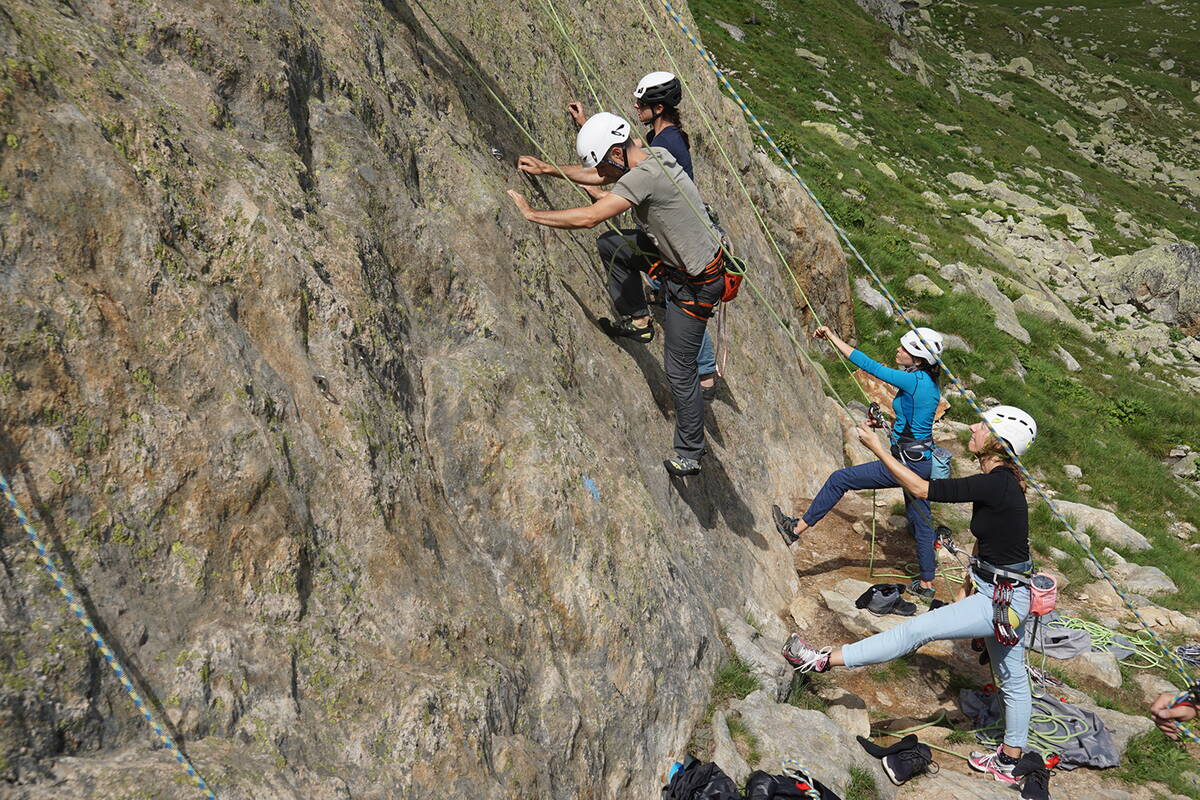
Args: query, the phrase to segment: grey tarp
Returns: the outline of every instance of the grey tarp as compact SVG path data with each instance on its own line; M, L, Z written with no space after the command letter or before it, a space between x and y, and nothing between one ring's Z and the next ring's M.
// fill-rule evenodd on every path
M1062 701L1051 695L1033 698L1033 718L1030 725L1030 733L1054 737L1053 750L1062 756L1061 768L1072 769L1079 766L1103 768L1118 766L1120 757L1109 731L1095 714ZM991 729L978 731L977 735L980 741L997 741L1002 734L1003 707L1000 694L965 689L960 691L959 703L962 712L974 722L976 729ZM1040 747L1032 738L1028 748L1036 750ZM1068 734L1066 741L1057 741Z
M1050 624L1059 618L1058 611L1053 611L1034 623L1027 623L1025 627L1025 649L1040 651L1051 657L1061 659L1069 659L1089 651L1091 647L1091 636L1085 631L1057 627Z

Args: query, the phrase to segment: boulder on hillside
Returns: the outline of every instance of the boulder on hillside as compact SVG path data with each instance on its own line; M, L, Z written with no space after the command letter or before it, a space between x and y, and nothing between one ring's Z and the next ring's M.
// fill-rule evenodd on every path
M801 122L801 127L809 127L830 138L843 147L852 150L857 148L858 142L853 136L847 133L833 123L810 121L806 120Z
M1108 543L1127 550L1140 551L1150 549L1151 544L1143 535L1121 520L1111 511L1096 508L1080 503L1056 499L1055 504L1061 513L1075 518L1079 530L1091 528L1096 537Z
M937 297L944 295L944 290L940 287L930 278L922 274L918 273L913 275L906 280L904 284L905 288L917 295Z
M794 758L816 772L811 776L827 785L841 796L845 796L851 780L850 767L856 767L865 771L874 778L880 800L895 800L896 789L883 772L880 761L868 755L852 735L823 713L773 702L765 692L757 691L731 705L729 716L736 714L741 723L757 742L758 760L749 766L777 772L784 759Z
M804 48L798 47L794 49L794 54L799 57L812 63L819 68L824 69L828 61L827 58L816 54Z
M1021 325L1016 316L1012 301L998 288L990 275L980 270L972 270L960 264L944 265L940 273L947 280L960 283L970 292L982 298L991 308L995 317L997 328L1023 343L1027 344L1031 341L1029 333Z
M1004 71L1032 78L1035 74L1032 62L1026 57L1021 56L1013 59L1004 67Z
M896 0L856 0L857 4L870 15L890 28L897 33L903 36L909 36L910 29L904 7Z
M734 782L740 785L744 783L752 770L738 751L729 731L726 715L718 710L713 714L712 723L712 734L713 740L712 761L718 765Z
M1098 293L1113 306L1131 302L1155 320L1177 326L1188 335L1200 335L1200 247L1190 243L1165 243L1155 245L1129 255L1116 256L1109 261L1101 261L1091 268Z
M1066 369L1071 372L1077 372L1081 371L1082 367L1072 354L1060 345L1055 345L1055 354L1063 363Z
M1158 594L1174 594L1178 592L1178 588L1171 578L1160 569L1152 566L1144 566L1129 562L1115 564L1109 568L1110 574L1116 579L1123 590L1143 595Z
M859 277L855 279L854 286L855 292L860 300L865 304L870 307L890 314L892 310L888 301L871 283L866 277Z

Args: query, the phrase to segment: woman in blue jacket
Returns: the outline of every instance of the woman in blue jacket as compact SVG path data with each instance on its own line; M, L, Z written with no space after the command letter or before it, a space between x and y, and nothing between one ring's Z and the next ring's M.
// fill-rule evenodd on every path
M827 327L823 326L814 331L814 338L826 338L854 365L896 388L898 392L892 404L895 420L891 433L892 454L923 479L929 480L932 468L932 426L940 398L938 357L942 350L942 336L930 328L921 328L904 334L895 353L896 369L884 366L849 345ZM777 529L789 545L824 517L848 490L893 488L901 485L879 460L835 471L828 479L803 516L799 519L784 515L778 506L772 506ZM932 582L936 574L935 536L931 523L929 501L905 494L906 514L917 545L920 575L909 588L914 593L928 598L934 595Z

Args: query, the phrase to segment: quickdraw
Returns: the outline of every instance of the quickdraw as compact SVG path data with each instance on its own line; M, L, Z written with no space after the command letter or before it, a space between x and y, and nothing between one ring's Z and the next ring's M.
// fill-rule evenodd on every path
M993 586L993 595L992 599L993 611L993 628L996 639L1001 645L1010 647L1017 644L1019 639L1011 623L1011 604L1014 594L1014 584L1006 580L997 580Z

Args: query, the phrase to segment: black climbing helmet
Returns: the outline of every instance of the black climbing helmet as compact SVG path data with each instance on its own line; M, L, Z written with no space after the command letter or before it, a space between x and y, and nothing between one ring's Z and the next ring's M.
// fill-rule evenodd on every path
M651 107L661 104L672 108L678 107L682 99L682 87L678 78L670 72L659 71L650 73L643 77L633 93L634 99L643 106Z

